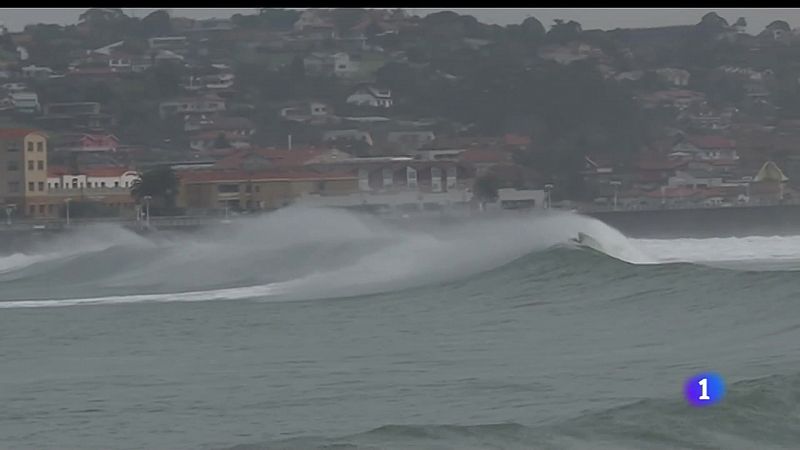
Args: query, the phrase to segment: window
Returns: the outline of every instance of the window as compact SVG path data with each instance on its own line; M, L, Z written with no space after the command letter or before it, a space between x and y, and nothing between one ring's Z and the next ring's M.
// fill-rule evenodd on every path
M116 188L120 187L120 183L117 181L114 182L114 187Z
M8 189L9 193L19 193L20 189L20 183L18 182L8 182Z
M92 183L91 182L87 182L86 185L87 188L91 188L92 187Z
M34 143L32 142L27 142L27 151L29 152L33 152L34 148Z
M43 182L38 182L38 190L41 192L43 192L45 189L44 185L46 184Z
M105 188L106 186L106 182L102 182L100 183L100 187L101 187Z
M19 166L17 161L8 161L7 164L7 170L10 171L17 171Z
M37 169L40 170L44 170L44 161L40 161L42 160L38 161L37 162Z
M221 193L238 193L239 191L239 186L235 184L220 184L222 185L218 185L218 192Z
M28 170L30 171L34 170L34 162L33 160L29 160L28 163Z
M33 192L35 189L35 183L33 182L29 182L28 185L28 190L29 192Z
M44 215L45 211L46 206L44 205L39 205L39 213Z
M37 142L36 145L37 152L43 152L44 150L44 143L42 142Z
M35 205L30 205L29 208L29 213L30 215L34 215L35 213Z

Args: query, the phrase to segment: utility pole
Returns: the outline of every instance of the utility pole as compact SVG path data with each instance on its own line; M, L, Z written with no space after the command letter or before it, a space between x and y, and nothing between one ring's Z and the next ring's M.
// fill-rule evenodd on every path
M69 228L70 226L70 204L72 200L71 198L67 198L63 201L65 202L66 210L66 227Z
M146 212L145 210L146 218L146 226L149 231L150 227L150 201L153 197L149 195L143 196L146 203Z
M619 187L622 183L620 181L614 180L609 183L614 186L613 208L616 212L617 208L618 200L618 195Z
M15 208L15 205L10 204L5 206L5 211L7 218L6 224L9 226L12 224L11 219L12 214Z

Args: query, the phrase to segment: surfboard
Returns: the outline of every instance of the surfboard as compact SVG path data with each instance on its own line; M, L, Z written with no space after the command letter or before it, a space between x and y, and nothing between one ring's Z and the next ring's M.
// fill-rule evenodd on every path
M605 250L599 242L588 234L582 232L578 232L578 237L574 240L578 245L601 253L606 254Z

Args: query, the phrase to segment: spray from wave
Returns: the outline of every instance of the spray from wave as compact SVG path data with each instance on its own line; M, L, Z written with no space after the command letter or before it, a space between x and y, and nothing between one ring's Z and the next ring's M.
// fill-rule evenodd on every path
M535 216L501 217L419 229L393 226L374 218L336 210L288 208L260 218L246 220L236 227L222 227L197 234L152 241L122 229L105 226L60 240L46 252L0 258L1 275L0 307L68 306L90 304L259 299L273 301L328 298L387 292L453 281L498 268L530 254L565 245L581 231L594 237L608 256L636 265L699 261L698 252L711 249L716 241L679 240L675 241L632 240L597 219L561 212ZM59 284L59 294L54 295L51 288L42 287L45 282Z
M301 299L369 294L449 281L499 267L523 256L567 242L581 231L590 233L604 243L612 256L634 263L653 262L640 252L620 233L597 220L571 214L555 214L539 217L498 218L437 227L424 231L391 226L377 219L340 211L298 208L288 208L265 217L244 221L238 228L222 228L154 243L126 231L105 229L101 240L97 231L70 238L70 249L54 252L61 261L45 266L38 260L27 271L16 265L12 278L5 280L1 307L17 307L174 301L193 301L274 297ZM34 288L45 280L59 280L63 292L71 293L67 298L53 298L51 294ZM95 295L79 295L88 290Z
M114 225L98 224L85 227L78 231L51 241L35 242L26 253L14 253L10 255L0 256L0 274L12 272L40 263L84 255L105 250L114 246L136 245L140 246L149 244L147 240L128 230Z

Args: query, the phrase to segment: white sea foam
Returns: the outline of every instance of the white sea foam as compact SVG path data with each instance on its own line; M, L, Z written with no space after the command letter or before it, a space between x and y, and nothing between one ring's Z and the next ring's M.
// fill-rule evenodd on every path
M107 290L112 280L126 287L146 286L148 282L179 281L159 291L172 290L176 293L146 293L147 287L113 296L60 299L25 300L25 292L18 292L0 304L1 308L114 304L148 302L230 300L280 297L298 299L367 294L413 287L459 279L499 267L525 255L568 242L582 232L593 236L609 256L634 264L655 264L683 262L725 266L728 262L800 263L800 236L703 239L629 239L617 230L596 219L558 211L548 215L509 217L438 226L424 232L411 229L400 230L375 220L340 211L289 208L272 215L248 221L236 233L182 238L160 249L164 254L148 254L141 264L110 275L102 280L80 279L81 286L103 282ZM60 242L58 252L29 255L14 255L0 259L0 270L14 270L72 253L94 251L122 242L138 245L145 241L140 237L106 229L101 242L71 239L78 250ZM278 282L258 279L256 275L285 269L283 261L297 254L296 246L332 243L360 248L346 259L330 255L323 261L313 257L302 259L295 274L290 273ZM231 283L225 277L242 273L256 277L244 287L212 289L208 286ZM365 246L368 241L380 245ZM88 268L92 261L83 261Z

